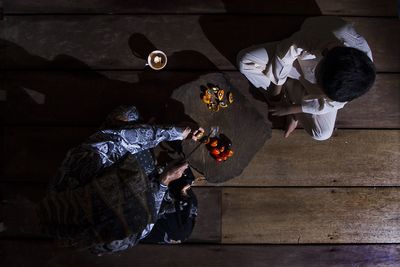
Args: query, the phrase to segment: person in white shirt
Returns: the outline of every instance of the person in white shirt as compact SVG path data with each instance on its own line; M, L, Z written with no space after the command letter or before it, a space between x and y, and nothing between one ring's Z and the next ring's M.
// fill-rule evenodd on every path
M371 51L365 39L357 33L353 27L340 18L334 17L314 17L306 20L299 31L283 41L263 44L250 47L239 52L238 57L238 68L255 87L267 90L270 97L281 97L281 101L275 104L270 110L274 116L287 116L288 122L284 137L289 136L297 126L298 121L315 140L326 140L332 135L336 118L337 110L342 108L348 102L366 93L371 87L375 80L375 69L372 59Z

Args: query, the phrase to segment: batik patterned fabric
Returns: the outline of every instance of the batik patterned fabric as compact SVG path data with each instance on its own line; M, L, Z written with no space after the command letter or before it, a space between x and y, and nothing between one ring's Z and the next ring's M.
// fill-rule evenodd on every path
M119 252L131 248L137 244L141 240L147 236L152 230L156 222L152 222L147 225L141 233L135 233L130 235L125 238L121 239L117 239L110 242L103 242L95 244L89 250L94 254L98 255L109 254ZM167 191L167 186L159 186L161 187L155 197L155 209L159 210L160 207L163 200L164 195Z
M106 251L113 251L113 247L118 247L120 251L134 245L142 236L142 232L150 231L155 219L167 188L158 184L158 175L155 171L154 162L149 151L163 141L182 140L183 128L156 126L141 124L140 117L135 107L129 106L122 106L108 116L102 129L91 136L82 144L69 151L58 173L50 183L48 196L42 203L39 210L47 233L52 236L73 242L80 242L93 247L95 252L101 252L102 248ZM142 161L145 157L145 163L138 163L138 159ZM130 239L126 244L121 240ZM113 218L117 223L112 223Z
M107 123L102 127L107 127L100 130L92 135L82 144L70 150L67 154L58 173L51 182L50 187L51 190L60 191L67 189L74 189L85 184L90 181L99 173L106 168L111 166L117 162L123 157L128 154L136 154L142 151L153 148L163 141L167 141L182 140L183 128L175 127L155 126L143 124L137 124L141 121L131 121L131 119L139 119L136 108L131 106L117 108L118 112L114 111L107 119Z
M74 189L48 193L47 197L39 204L38 213L45 233L72 244L78 244L82 246L91 246L98 243L122 239L126 237L143 231L147 225L156 221L157 212L155 206L154 193L151 189L149 181L136 159L132 155L128 155L116 165L108 169L87 184Z
M154 200L156 212L158 213L162 202L164 198L165 193L168 192L168 187L158 183L158 173L156 167L154 163L154 158L150 150L144 150L134 155L137 160L148 177L154 194ZM122 251L131 248L137 244L141 240L147 236L152 230L154 226L154 223L149 223L141 233L132 234L125 238L124 239L114 240L110 242L104 242L98 243L92 246L89 250L94 254L101 255L106 254L110 254Z
M91 247L91 252L98 255L110 254L122 251L131 248L136 245L142 240L146 243L171 244L176 244L184 242L190 235L194 227L195 220L197 216L197 201L194 195L192 202L177 202L170 194L165 186L165 195L160 199L156 200L156 206L161 205L157 218L157 222L154 224L148 224L141 234L133 234L123 239L105 243L99 243ZM183 217L181 221L177 220L177 216ZM163 196L159 193L159 197Z
M194 194L188 199L181 201L171 196L170 190L165 196L158 215L157 221L149 235L144 238L142 242L147 243L170 244L176 244L181 243L188 239L194 228L195 222L197 215L197 200Z

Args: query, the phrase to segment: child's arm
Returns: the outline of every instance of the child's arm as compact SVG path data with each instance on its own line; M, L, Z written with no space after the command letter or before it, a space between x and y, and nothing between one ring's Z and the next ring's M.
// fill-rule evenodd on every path
M346 103L347 102L342 102L332 101L325 98L319 98L317 99L306 99L302 101L301 106L302 112L311 114L320 115L328 113L343 108L343 107Z
M280 104L270 108L269 111L272 112L272 115L277 116L283 116L292 114L303 113L302 108L300 104Z
M303 113L313 114L320 115L328 113L339 109L343 107L346 103L342 102L330 101L320 98L322 99L317 99L303 100L301 104L285 104L281 103L275 104L268 110L275 116L283 116L292 114Z
M301 30L290 37L279 42L277 45L274 56L271 59L270 63L266 65L266 69L263 72L270 80L273 84L278 85L283 85L286 81L289 74L293 66L294 61L296 61L302 54L306 50L302 47L307 47L302 39L302 35Z

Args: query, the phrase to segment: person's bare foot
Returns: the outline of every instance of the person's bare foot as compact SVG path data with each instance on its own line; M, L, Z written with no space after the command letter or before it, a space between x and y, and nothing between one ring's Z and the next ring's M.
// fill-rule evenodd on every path
M285 138L288 138L291 133L295 130L298 124L298 122L293 115L288 115L287 118L287 124L286 129L284 135Z

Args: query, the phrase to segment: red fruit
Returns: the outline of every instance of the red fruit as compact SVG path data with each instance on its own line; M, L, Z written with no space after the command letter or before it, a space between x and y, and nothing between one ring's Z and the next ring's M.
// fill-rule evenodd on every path
M223 160L223 158L219 157L215 159L218 161L216 162L222 162Z
M229 152L226 150L222 152L220 152L220 156L223 157L229 156L228 155Z
M214 156L216 156L220 154L220 151L216 148L215 148L211 150L211 154Z
M209 145L212 147L217 147L218 143L218 140L216 139L214 139L210 141Z

